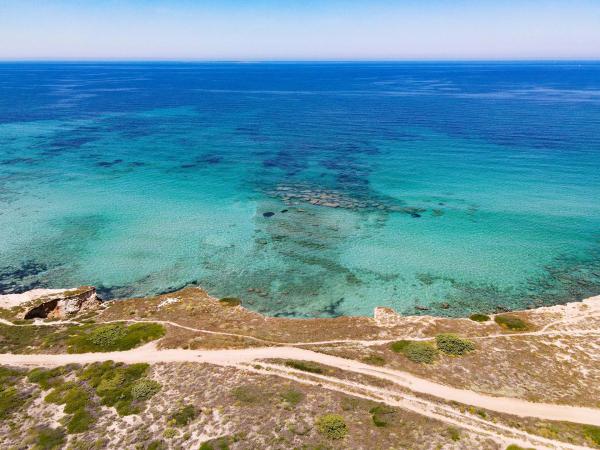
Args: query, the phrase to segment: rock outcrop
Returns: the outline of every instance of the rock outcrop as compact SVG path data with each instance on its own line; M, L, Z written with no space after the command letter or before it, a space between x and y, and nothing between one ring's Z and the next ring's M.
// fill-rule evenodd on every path
M100 305L100 301L96 293L96 288L91 286L84 286L76 289L63 291L58 293L41 296L21 305L21 318L25 319L42 318L56 318L63 319L73 315L81 311L95 309Z

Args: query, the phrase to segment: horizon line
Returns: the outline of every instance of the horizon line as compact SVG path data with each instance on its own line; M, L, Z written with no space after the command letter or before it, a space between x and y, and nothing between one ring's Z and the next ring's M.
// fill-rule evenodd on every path
M573 58L569 57L534 57L512 58L372 58L341 59L331 58L318 58L312 59L308 58L292 59L283 58L263 59L243 58L239 59L231 58L223 59L201 58L138 58L134 57L128 58L88 58L84 57L70 58L0 58L0 63L16 63L21 62L38 63L78 63L87 62L91 63L98 62L118 62L181 63L238 63L242 64L263 63L347 63L380 62L384 63L405 62L527 62L600 62L600 57Z

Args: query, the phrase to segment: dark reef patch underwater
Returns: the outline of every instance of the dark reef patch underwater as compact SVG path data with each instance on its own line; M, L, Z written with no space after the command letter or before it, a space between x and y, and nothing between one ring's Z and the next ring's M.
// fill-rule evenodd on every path
M241 298L245 306L268 314L286 316L370 315L375 306L390 306L401 312L462 316L482 312L556 304L600 294L600 74L600 64L583 62L521 63L318 63L277 64L41 63L0 64L0 294L37 288L95 284L104 298L139 296L174 290L191 283L202 286L215 296Z

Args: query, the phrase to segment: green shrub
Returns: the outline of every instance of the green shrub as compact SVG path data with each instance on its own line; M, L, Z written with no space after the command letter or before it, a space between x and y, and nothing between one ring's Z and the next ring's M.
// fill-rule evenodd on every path
M395 410L385 405L377 405L369 410L369 412L372 416L372 420L376 427L383 427L388 425L390 417L395 413Z
M588 425L584 427L584 432L585 436L593 442L598 445L600 445L600 427Z
M178 432L176 429L172 428L168 428L164 430L163 435L166 439L171 439L177 436Z
M223 305L232 307L241 305L242 301L238 298L232 297L224 297L226 298L222 298L218 301Z
M286 366L299 370L312 373L320 374L324 373L324 369L317 364L309 361L291 360L287 360L285 363Z
M402 340L391 343L391 349L396 352L402 353L411 361L419 363L433 363L436 359L438 355L438 351L431 343L422 341L410 341Z
M214 440L205 442L200 445L199 450L229 450L228 440L229 441L228 437L222 437Z
M502 327L511 330L520 331L525 330L529 328L527 323L521 319L515 316L511 315L499 315L494 318L495 322Z
M193 421L197 414L196 409L191 405L185 405L178 410L169 417L169 421L173 421L177 426L184 426L188 424Z
M154 395L159 391L161 387L160 383L150 379L145 378L139 380L134 383L131 389L132 398L135 400L144 400L148 399Z
M505 449L508 450L536 450L532 448L526 448L528 449L519 446L515 444L511 444Z
M447 354L457 356L461 356L467 354L475 349L475 345L472 341L465 339L461 338L454 334L447 333L445 334L440 334L436 336L436 342L438 349Z
M102 363L95 363L90 365L80 373L79 378L95 389L96 393L101 399L102 404L115 407L118 414L122 416L137 413L141 403L155 393L160 388L160 384L152 380L143 378L149 366L143 363L127 365L107 361Z
M476 313L469 316L469 319L477 322L485 322L490 320L490 318L488 315L479 313Z
M129 350L139 345L162 337L165 333L165 329L161 324L151 323L135 323L128 326L122 323L110 323L112 324L94 325L86 325L80 326L75 334L70 337L67 342L69 353L101 352Z
M342 416L334 414L327 414L318 418L316 422L317 427L318 431L327 437L336 440L345 437L348 431L348 428Z
M284 401L293 406L297 405L304 397L304 395L302 392L294 390L295 389L289 389L281 393L281 397Z
M93 417L84 409L78 409L66 423L67 431L70 434L80 433L88 430L93 422Z
M65 438L65 433L63 429L59 428L38 428L35 433L34 444L34 450L51 450L58 449L62 448Z

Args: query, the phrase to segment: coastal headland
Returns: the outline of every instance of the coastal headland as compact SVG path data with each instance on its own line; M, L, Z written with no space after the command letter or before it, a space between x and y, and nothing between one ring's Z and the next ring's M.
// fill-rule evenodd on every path
M555 449L600 448L600 296L563 305L489 315L475 314L468 318L399 315L389 308L376 308L373 316L303 319L270 317L248 310L238 298L213 298L196 286L158 296L100 302L92 286L66 290L40 290L0 297L0 352L2 397L0 412L3 448L17 448L23 437L31 449L50 436L66 448L365 448L546 448Z

